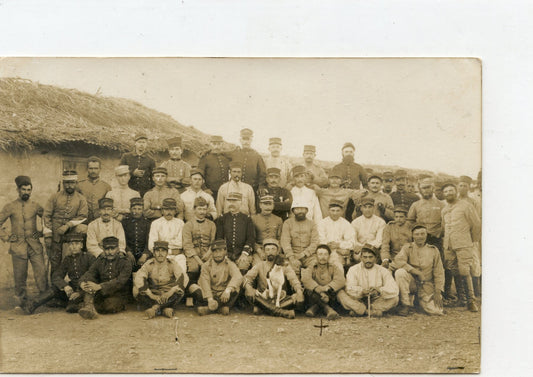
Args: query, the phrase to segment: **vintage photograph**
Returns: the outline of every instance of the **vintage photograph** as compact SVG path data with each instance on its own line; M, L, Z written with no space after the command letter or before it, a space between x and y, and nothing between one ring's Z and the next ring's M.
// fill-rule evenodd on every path
M10 58L0 59L0 371L8 373L480 373L482 289L481 59L465 58Z

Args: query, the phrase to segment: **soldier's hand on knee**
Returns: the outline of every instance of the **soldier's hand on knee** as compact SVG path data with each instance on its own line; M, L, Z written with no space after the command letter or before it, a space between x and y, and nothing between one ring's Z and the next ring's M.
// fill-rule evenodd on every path
M231 291L227 289L221 294L220 298L221 302L226 303L228 302L230 297Z
M69 300L71 301L76 300L81 297L81 294L79 292L75 292L73 293L69 296Z
M433 300L434 300L435 305L439 308L443 308L443 304L442 295L440 291L436 290L434 294Z
M218 304L217 301L212 298L209 298L208 301L208 306L209 310L213 311L217 309L218 308Z

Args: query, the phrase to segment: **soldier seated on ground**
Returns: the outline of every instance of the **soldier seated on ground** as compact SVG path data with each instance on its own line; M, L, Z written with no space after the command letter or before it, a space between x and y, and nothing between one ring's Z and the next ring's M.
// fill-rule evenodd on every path
M408 315L413 305L411 300L410 293L418 297L418 302L422 310L429 315L443 315L443 307L442 292L444 288L444 270L439 251L437 247L426 243L427 235L427 230L425 226L417 223L412 230L414 242L406 244L403 246L400 252L395 258L391 266L398 268L395 273L395 279L399 287L401 303L398 314L404 316Z
M102 314L119 312L124 310L128 299L129 285L127 284L132 273L132 264L128 257L124 254L119 252L119 239L113 236L103 238L102 244L104 251L96 260L85 274L80 278L80 286L84 293L84 304L78 313L85 319L93 319L97 317L97 312Z
M363 246L361 254L361 263L355 265L350 268L346 276L346 296L339 299L342 305L345 309L350 311L350 315L352 316L369 314L376 317L381 317L383 313L395 307L398 303L398 299L399 289L390 271L377 264L376 263L378 253L374 247L368 244Z
M200 276L198 280L199 285L191 284L190 289L196 301L199 305L197 309L199 315L206 315L218 311L224 315L228 315L239 294L242 283L242 275L236 264L227 257L227 251L226 240L220 239L214 241L211 247L212 257L202 265Z
M28 302L22 306L23 309L26 314L32 314L37 308L55 298L60 302L62 307L66 307L67 313L77 313L80 308L83 301L83 292L80 287L79 280L94 262L96 258L88 252L82 251L84 238L84 235L79 233L65 234L65 242L68 246L68 255L64 257L59 267L54 273L52 277L53 288L42 293L37 299ZM66 280L67 274L69 281Z
M331 252L329 246L325 244L317 245L316 254L317 262L306 269L302 269L301 278L304 287L304 291L309 307L305 314L313 318L319 311L323 311L329 320L337 319L339 315L331 306L336 303L338 293L347 295L342 289L345 285L344 270L336 263L328 263Z
M176 261L167 258L169 246L168 242L164 241L155 241L153 249L154 257L146 262L135 275L134 279L133 296L144 306L149 308L145 310L145 319L151 319L162 312L164 316L169 318L173 317L175 308L184 296L184 291L188 281L187 275Z
M272 239L265 239L263 243L263 248L266 256L266 260L260 262L254 266L247 272L244 278L245 295L248 301L254 305L253 314L259 314L262 310L272 315L292 319L296 317L293 308L300 306L304 303L304 298L302 286L293 269L289 264L284 265L281 269L286 284L288 282L294 294L285 297L279 301L279 306L277 305L278 297L264 298L263 294L269 287L268 280L271 272L276 265L275 260L280 251L279 241ZM288 290L282 289L286 292Z

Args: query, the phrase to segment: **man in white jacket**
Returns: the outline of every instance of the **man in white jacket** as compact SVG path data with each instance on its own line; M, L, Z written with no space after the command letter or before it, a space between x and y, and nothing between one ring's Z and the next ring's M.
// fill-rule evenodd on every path
M381 248L383 231L386 225L385 221L380 217L374 214L374 198L364 197L361 201L361 210L363 215L353 220L351 224L355 232L354 259L356 263L360 261L362 248L364 244L369 244L377 250Z
M293 198L293 202L298 202L306 205L308 209L306 217L311 220L316 224L322 219L322 215L318 198L315 191L305 186L307 178L306 174L307 170L303 165L297 165L292 169L295 185L291 190L291 194Z

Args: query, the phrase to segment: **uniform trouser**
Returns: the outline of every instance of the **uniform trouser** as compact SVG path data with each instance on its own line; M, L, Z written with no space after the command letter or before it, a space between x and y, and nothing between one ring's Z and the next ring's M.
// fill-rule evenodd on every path
M229 300L225 303L221 302L220 296L222 295L223 291L219 292L212 292L213 294L213 299L218 302L219 307L226 306L230 308L233 307L239 295L239 291L232 291L230 294ZM197 296L196 298L198 303L198 306L207 306L208 304L208 300L207 300L202 291L202 297Z
M475 297L473 288L472 277L472 272L474 264L474 254L475 252L474 247L464 247L466 248L448 249L444 250L445 260L445 267L450 270L455 277L460 276L463 280L464 289L468 300L470 301Z
M275 299L265 299L257 295L250 303L255 306L260 307L263 311L272 315L279 315L279 310L281 309L286 310L290 310L295 308L295 304L293 298L290 296L284 298L280 303L280 308L276 307L275 303Z
M316 261L316 255L306 256L308 257L302 257L302 254L294 254L295 259L299 261L297 262L293 264L291 261L291 266L294 270L297 276L300 277L300 269L302 268L306 268L315 263Z
M94 296L94 306L98 313L107 314L112 313L116 313L125 310L128 299L126 293L118 293L111 295L104 295L98 292ZM85 293L86 295L89 293Z
M434 315L443 315L443 309L436 306L433 299L435 288L433 282L426 282L418 284L413 276L404 269L400 267L395 274L395 279L399 287L400 293L400 301L403 306L412 306L410 296L411 293L418 296L420 306L427 314Z
M337 299L337 292L327 292L326 294L328 297L328 301L326 302L322 299L321 295L311 290L305 289L304 292L308 308L316 305L322 309L324 309L326 305L330 306L336 303Z
M141 305L146 308L149 308L155 305L159 305L161 308L165 308L170 307L174 309L176 309L177 306L182 299L184 295L184 293L179 294L175 293L173 293L165 304L159 304L154 300L144 294L139 294L136 298Z
M28 246L27 253L27 258L22 258L13 254L12 255L15 289L15 295L21 299L26 297L27 280L28 270L28 261L31 263L35 282L40 293L47 291L47 273L45 265L43 253L34 251L31 247Z
M367 301L367 298L355 299L347 294L344 290L340 290L337 295L337 299L346 310L353 310L356 314L361 315L365 313ZM374 299L371 299L371 310L377 310L385 312L397 306L399 300L398 296L390 298L384 298L380 296Z

